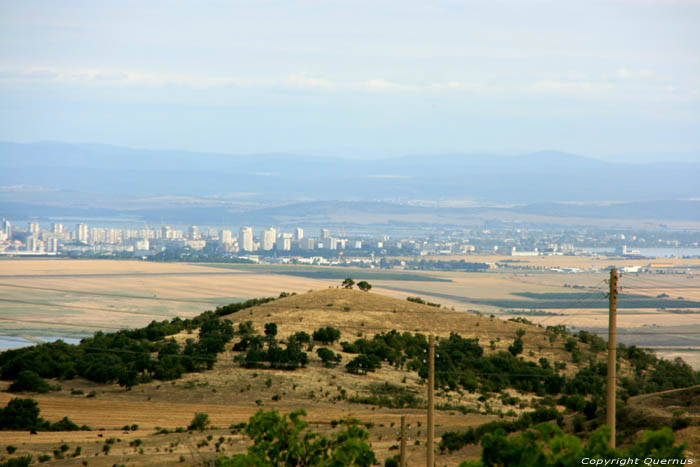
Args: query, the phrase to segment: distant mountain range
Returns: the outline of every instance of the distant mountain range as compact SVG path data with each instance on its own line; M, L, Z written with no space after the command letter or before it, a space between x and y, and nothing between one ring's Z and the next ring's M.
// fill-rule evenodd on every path
M194 222L195 218L266 219L338 217L342 212L407 217L418 215L431 218L470 216L486 210L492 213L507 212L533 216L638 219L700 220L700 202L687 200L700 199L700 164L675 162L646 164L615 163L554 151L512 156L478 154L414 156L373 160L354 160L326 157L278 154L234 155L172 151L154 151L93 144L39 143L23 144L0 142L0 215L15 217L19 211L26 217L62 212L66 215L134 216L146 218L188 218L181 221Z

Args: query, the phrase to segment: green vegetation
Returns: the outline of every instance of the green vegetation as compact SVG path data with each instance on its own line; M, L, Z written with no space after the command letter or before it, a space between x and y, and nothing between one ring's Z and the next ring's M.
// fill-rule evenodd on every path
M31 455L25 455L19 457L11 458L4 462L0 462L0 467L28 467L31 465L33 458ZM40 455L39 461L42 462Z
M329 368L334 367L338 365L342 359L342 356L333 352L332 350L323 347L316 350L317 354L322 361L325 367Z
M340 339L341 333L338 329L328 326L329 327L320 328L313 332L313 340L325 344L332 344Z
M453 389L460 387L472 391L479 389L483 392L499 391L510 386L520 391L554 394L558 394L564 385L564 378L556 374L554 369L519 359L510 353L502 351L494 354L486 355L476 339L466 339L453 332L448 339L440 339L436 347L435 369L436 375L436 387ZM427 363L425 359L428 345L426 337L421 334L399 333L393 330L388 333L376 334L371 340L362 338L352 343L342 342L344 352L361 354L356 360L351 361L348 365L361 358L352 368L345 367L351 372L364 373L379 368L383 360L391 365L417 372L423 378L427 378ZM358 363L373 363L371 369L365 368Z
M84 339L77 345L71 345L61 341L6 351L0 354L0 379L18 381L22 372L30 371L42 378L70 379L79 376L98 383L118 382L122 386L130 387L153 379L170 380L179 378L183 373L200 371L212 368L218 353L224 350L225 344L231 340L234 334L231 323L218 318L271 301L275 298L261 298L219 307L214 311L207 311L194 318L183 320L179 318L159 322L154 321L144 328L120 331L108 334L98 331L93 337ZM188 339L183 350L174 340L166 338L185 330L193 330L199 328L199 340ZM24 373L21 385L28 384L32 387L42 387L41 383L29 373ZM158 355L154 360L152 354Z
M308 423L301 418L307 414L303 409L282 416L276 411L265 412L261 410L251 418L245 429L246 434L252 439L253 445L249 447L247 453L221 458L216 461L217 467L272 467L281 465L298 466L317 466L322 467L349 466L368 467L377 463L375 455L367 441L369 437L368 431L354 421L349 421L342 430L335 433L330 439L308 430Z
M66 417L57 422L52 423L40 417L40 410L36 401L32 399L12 398L4 408L0 408L0 430L18 430L41 431L68 431L89 430L90 428L84 425L81 428Z
M431 302L427 302L420 297L412 297L410 296L406 298L407 301L426 305L435 307L440 308L441 306L440 304Z
M29 370L23 370L18 375L16 380L12 383L8 389L9 392L17 393L20 392L29 392L44 393L56 390L60 390L60 386L53 386L49 384L42 378L33 371Z
M286 342L281 342L286 346L282 348L276 338L277 328L276 323L269 323L265 324L266 335L264 337L256 334L251 322L239 323L239 329L237 334L241 335L241 340L234 345L232 351L245 352L234 357L244 368L269 368L291 370L306 366L308 362L308 355L302 349L302 342L298 339L305 340L310 339L307 333L298 333L290 337Z
M469 444L475 444L482 440L485 435L498 432L509 433L524 430L536 424L552 420L556 420L558 424L563 423L563 417L556 409L552 408L541 407L532 412L525 413L515 420L511 421L493 421L462 432L445 432L439 445L440 450L452 452L456 451Z
M365 282L364 280L357 283L357 287L362 291L367 292L372 288L372 285L366 281Z
M582 465L583 459L604 461L614 459L649 459L650 464L658 465L660 459L664 459L666 464L683 464L685 445L674 446L674 438L671 430L667 428L654 432L646 432L642 439L625 449L611 449L608 444L610 429L606 426L599 428L584 445L578 437L565 434L559 427L543 423L519 435L508 437L503 430L485 434L482 440L482 453L480 461L464 461L459 467L511 466L516 467L536 466L547 467L573 467Z
M415 393L403 387L395 385L386 382L370 385L370 391L371 395L366 397L355 396L348 398L348 402L374 405L391 408L419 408L424 407L423 400L415 395Z
M207 428L210 423L209 417L207 413L195 413L194 417L188 426L186 430L192 431L196 430L203 431Z

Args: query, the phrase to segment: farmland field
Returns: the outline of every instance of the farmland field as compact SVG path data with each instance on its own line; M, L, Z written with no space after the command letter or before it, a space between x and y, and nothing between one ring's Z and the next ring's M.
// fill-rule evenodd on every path
M282 291L297 293L337 286L344 277L370 281L377 292L398 298L417 296L445 307L506 317L520 317L545 325L564 324L573 328L605 331L607 327L607 272L592 271L609 266L639 265L641 261L580 257L526 257L515 260L511 257L467 256L468 261L491 262L518 261L512 264L543 268L539 270L494 269L487 272L392 271L363 268L336 268L325 266L172 263L155 263L138 261L37 259L0 261L0 334L31 337L41 336L84 337L99 329L108 330L145 325L152 320L168 319L175 316L188 317L223 304L255 297L278 295ZM700 367L695 351L686 350L700 345L700 274L692 274L700 264L700 260L680 259L658 260L689 268L685 274L622 274L618 324L621 342L663 348L663 355L673 357L675 346ZM549 272L550 267L578 267L587 271L575 274Z

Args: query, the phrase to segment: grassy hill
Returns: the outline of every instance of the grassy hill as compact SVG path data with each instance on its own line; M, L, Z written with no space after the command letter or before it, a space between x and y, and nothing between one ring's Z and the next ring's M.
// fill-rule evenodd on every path
M59 355L64 359L76 358L76 374L62 379L41 375L62 389L42 394L0 392L0 406L17 397L31 397L39 402L42 417L52 421L68 416L77 424L91 427L93 431L67 432L4 431L2 443L18 448L13 457L25 453L50 456L57 465L110 465L124 463L130 465L196 465L225 454L243 451L248 442L235 426L244 422L259 409L287 412L304 407L313 430L327 434L338 420L352 416L369 426L370 440L380 462L397 453L399 416L407 415L409 426L409 465L422 464L425 452L425 335L438 336L436 366L439 386L436 392L438 442L445 432L458 433L489 422L522 420L523 414L556 409L561 426L584 435L601 423L602 406L594 404L604 389L604 342L590 335L569 336L561 327L543 328L521 319L506 321L490 316L465 313L355 290L330 288L271 300L218 308L195 319L156 323L143 330L96 338ZM648 419L671 421L674 411L683 410L677 417L691 420L679 433L697 451L698 394L689 389L672 404L662 396L633 394L692 385L698 377L681 364L664 363L637 349L620 348L619 357L622 406L629 419L651 407ZM50 345L0 354L0 370L6 379L0 389L8 390L14 378L7 378L33 352L54 350ZM447 448L437 456L438 465L456 465L462 460L479 456L479 443L468 443L451 452ZM112 361L112 368L126 368L113 374L83 368L100 360L105 353L123 359ZM208 413L213 427L203 432L185 430L196 412ZM346 365L362 355L379 360L379 368L349 372ZM327 343L302 338L328 326L340 332L339 338ZM632 440L645 423L637 423L621 441ZM139 364L144 366L130 383L123 378ZM327 348L337 360L323 360L317 350ZM108 374L105 383L94 382L94 375ZM289 363L303 353L305 364ZM32 365L34 372L45 371L40 365ZM64 455L60 448L64 443L70 447ZM81 454L69 458L79 445ZM260 350L251 357L251 349L258 345ZM217 350L210 361L208 349ZM180 364L182 371L169 371Z

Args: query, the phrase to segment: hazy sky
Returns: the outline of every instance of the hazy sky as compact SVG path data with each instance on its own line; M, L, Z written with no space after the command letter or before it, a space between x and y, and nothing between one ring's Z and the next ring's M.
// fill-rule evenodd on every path
M536 1L293 0L205 1L40 1L0 0L0 139L12 141L59 140L73 142L97 142L149 148L245 153L272 151L364 157L411 154L482 151L508 153L555 149L596 156L626 152L700 152L700 0Z

